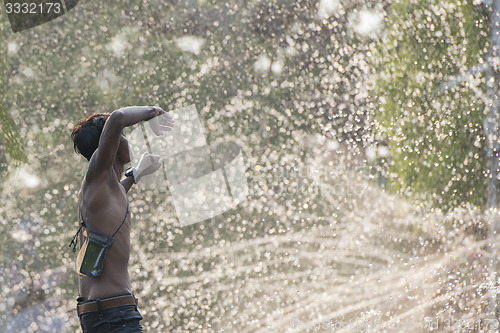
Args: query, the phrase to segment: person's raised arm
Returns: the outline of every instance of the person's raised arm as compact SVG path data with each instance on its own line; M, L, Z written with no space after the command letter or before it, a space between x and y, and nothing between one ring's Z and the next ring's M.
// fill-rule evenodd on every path
M131 106L123 108L114 111L111 115L116 113L120 115L122 123L122 128L130 126L142 121L146 121L165 113L165 111L158 107L152 106Z
M123 129L128 126L130 126L142 121L146 121L165 113L161 108L150 106L133 106L120 109L113 112L106 121L105 125L101 134L98 148L93 156L92 156L87 174L88 178L98 177L107 173L111 167L115 159Z

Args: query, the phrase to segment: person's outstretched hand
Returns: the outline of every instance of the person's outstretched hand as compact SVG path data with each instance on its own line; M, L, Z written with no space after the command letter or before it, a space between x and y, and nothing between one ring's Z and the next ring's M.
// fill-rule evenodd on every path
M151 154L146 152L142 156L137 166L133 172L135 183L138 183L141 178L147 175L149 175L155 172L160 168L161 164L160 160L160 156Z
M166 131L171 131L174 127L175 121L172 115L165 112L165 111L158 107L154 107L155 111L157 112L157 116L149 120L148 122L155 135L160 136Z

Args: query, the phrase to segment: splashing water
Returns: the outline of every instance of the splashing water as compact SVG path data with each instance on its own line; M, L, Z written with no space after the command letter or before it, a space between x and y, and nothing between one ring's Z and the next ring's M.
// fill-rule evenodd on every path
M145 332L230 332L383 331L414 332L419 331L456 332L468 326L473 331L487 331L496 325L491 302L499 287L491 263L497 259L489 229L495 213L486 209L488 180L488 139L482 124L489 104L488 26L492 7L483 3L428 0L410 1L201 1L83 2L61 17L20 33L9 32L7 18L0 15L1 67L5 72L0 112L0 172L2 176L0 218L0 326L7 332L73 332L79 330L75 299L78 292L73 253L66 246L77 228L76 201L87 163L74 153L69 134L76 120L92 112L110 112L124 105L158 105L171 112L195 104L207 145L234 142L241 150L250 194L236 206L202 222L182 226L170 186L136 187L129 194L132 212L130 274ZM133 137L138 127L125 130L125 136Z

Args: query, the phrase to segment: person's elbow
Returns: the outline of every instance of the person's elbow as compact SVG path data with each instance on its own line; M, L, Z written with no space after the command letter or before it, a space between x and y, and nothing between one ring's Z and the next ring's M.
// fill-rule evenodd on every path
M124 120L125 116L123 111L120 109L112 112L107 121L108 122L114 126L121 127L125 127L124 124Z

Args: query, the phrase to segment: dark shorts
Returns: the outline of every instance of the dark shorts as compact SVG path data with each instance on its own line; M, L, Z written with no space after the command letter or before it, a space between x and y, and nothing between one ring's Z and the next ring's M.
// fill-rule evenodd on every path
M142 317L135 305L125 305L109 309L87 313L80 315L80 323L84 333L98 333L139 332L143 332L140 322ZM77 300L79 305L90 301L80 297ZM103 301L106 298L102 298Z

